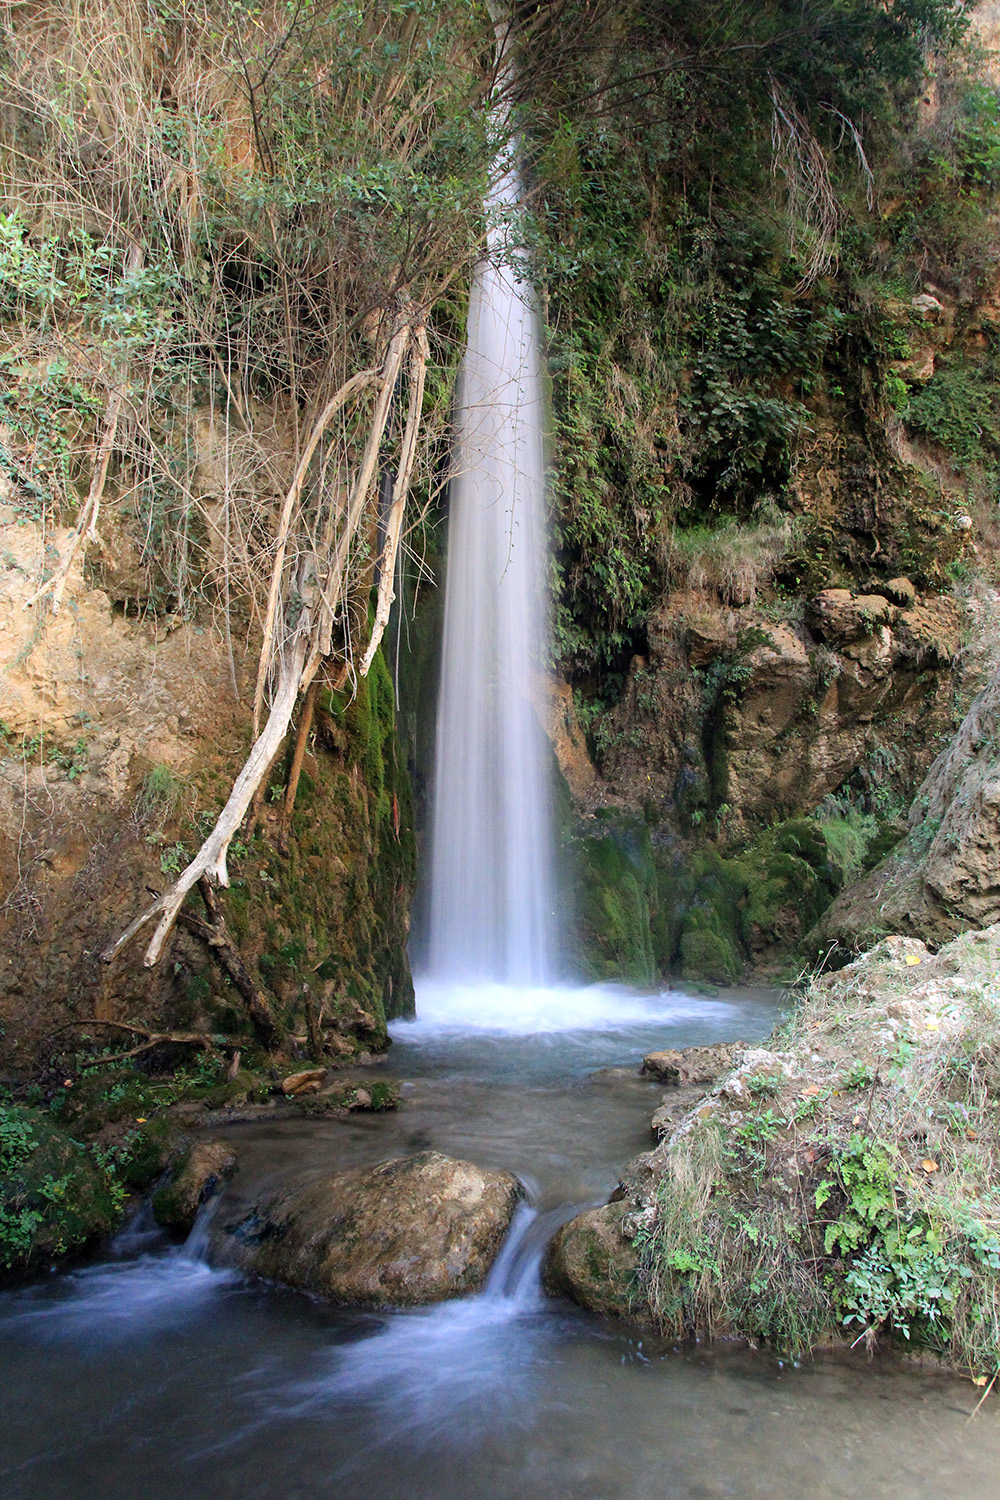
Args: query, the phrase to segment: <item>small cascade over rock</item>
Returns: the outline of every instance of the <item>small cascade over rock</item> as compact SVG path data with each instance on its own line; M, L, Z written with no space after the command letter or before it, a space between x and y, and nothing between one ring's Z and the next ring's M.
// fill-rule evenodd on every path
M553 850L546 744L529 696L546 635L543 401L538 323L530 283L505 246L503 222L517 217L517 175L508 171L493 192L488 253L474 274L457 415L458 436L452 484L442 668L439 702L431 857L429 969L433 979L538 984L551 979L555 965Z

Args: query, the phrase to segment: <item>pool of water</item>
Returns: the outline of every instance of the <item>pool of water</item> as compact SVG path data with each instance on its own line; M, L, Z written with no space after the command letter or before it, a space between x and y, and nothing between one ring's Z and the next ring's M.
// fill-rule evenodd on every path
M996 1500L1000 1467L1000 1417L992 1399L970 1423L979 1393L967 1384L899 1370L808 1363L798 1368L761 1356L671 1348L543 1296L538 1263L552 1229L578 1206L604 1201L626 1159L650 1144L648 1119L661 1091L634 1071L646 1049L766 1034L776 1013L774 997L726 992L725 1000L593 990L490 995L479 1012L470 1012L468 995L427 993L418 1024L397 1025L390 1068L404 1080L404 1106L396 1114L231 1126L242 1165L228 1192L239 1198L286 1169L327 1171L430 1147L517 1172L529 1192L484 1294L435 1307L391 1314L336 1311L299 1294L247 1281L205 1260L209 1226L203 1219L186 1247L172 1247L141 1217L102 1259L0 1296L0 1493L8 1500L101 1500L134 1495L156 1500L320 1500L494 1500L526 1496L548 1500L703 1500L707 1497L837 1500Z

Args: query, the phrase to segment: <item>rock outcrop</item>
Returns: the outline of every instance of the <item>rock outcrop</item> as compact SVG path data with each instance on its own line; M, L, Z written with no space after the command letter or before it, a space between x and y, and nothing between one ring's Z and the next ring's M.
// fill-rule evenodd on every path
M153 1200L153 1213L157 1222L167 1228L188 1233L193 1226L199 1209L236 1170L237 1154L228 1140L216 1139L197 1142L177 1170L172 1180L156 1193Z
M745 1044L738 1043L695 1046L676 1051L670 1050L651 1052L644 1057L640 1073L657 1081L681 1087L712 1083L732 1066L734 1052Z
M953 741L936 759L912 804L905 841L864 880L841 893L809 937L809 946L819 952L832 948L846 955L860 950L887 931L910 935L937 947L970 926L985 927L1000 918L1000 676L996 675L976 698Z
M399 1306L431 1303L476 1290L483 1282L499 1250L524 1190L510 1173L490 1170L431 1151L332 1176L294 1179L223 1219L214 1230L215 1251L245 1271L311 1292L340 1305Z
M612 1202L577 1215L561 1227L550 1244L544 1268L544 1285L551 1294L567 1296L590 1311L643 1323L650 1322L650 1310L636 1280L637 1251L622 1229L622 1219L629 1205L623 1202Z

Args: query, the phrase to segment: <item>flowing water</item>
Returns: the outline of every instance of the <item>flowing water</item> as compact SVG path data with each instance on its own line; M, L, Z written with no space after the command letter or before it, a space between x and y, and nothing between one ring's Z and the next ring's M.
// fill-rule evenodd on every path
M969 1386L916 1374L807 1364L797 1369L765 1357L673 1349L543 1296L538 1261L552 1229L576 1206L605 1200L622 1162L649 1145L648 1119L661 1091L637 1076L636 1063L647 1049L766 1033L776 1005L765 997L624 996L615 990L496 992L473 1028L462 1022L468 997L429 993L419 1024L397 1024L391 1066L404 1080L404 1106L397 1114L231 1126L242 1166L228 1192L239 1196L286 1169L328 1171L428 1147L518 1172L529 1192L483 1294L435 1307L386 1315L335 1311L302 1295L243 1280L205 1263L206 1219L186 1246L174 1249L143 1219L119 1239L111 1257L0 1296L0 1492L6 1500L265 1500L521 1500L700 1500L723 1496L747 1500L995 1500L1000 1462L1000 1416L992 1399L969 1425L978 1393Z
M546 745L529 697L545 632L543 406L538 326L530 288L518 272L516 258L504 255L502 210L516 211L517 179L507 174L494 192L488 257L477 269L472 286L467 347L460 378L455 472L450 485L449 536L431 846L429 969L438 978L536 983L550 979L555 962L553 865Z

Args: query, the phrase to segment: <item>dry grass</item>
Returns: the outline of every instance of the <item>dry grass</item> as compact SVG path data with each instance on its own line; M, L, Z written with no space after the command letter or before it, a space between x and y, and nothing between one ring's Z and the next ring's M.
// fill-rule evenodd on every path
M956 939L936 957L913 939L890 939L843 971L813 980L791 1019L773 1035L768 1050L754 1049L653 1155L659 1184L653 1196L636 1202L633 1223L642 1252L644 1291L666 1329L715 1337L733 1333L797 1353L826 1340L885 1341L935 1350L956 1368L991 1377L1000 1367L1000 982L1000 927Z
M751 520L743 523L729 518L714 527L703 526L674 530L667 543L665 563L673 587L697 590L713 589L728 607L753 606L759 591L768 586L780 561L792 550L796 539L795 519L767 505Z

